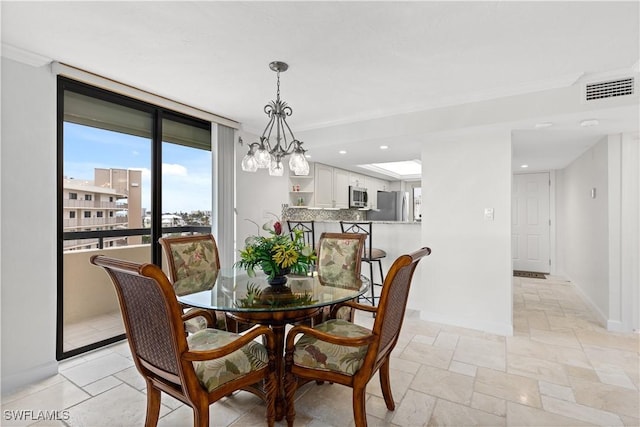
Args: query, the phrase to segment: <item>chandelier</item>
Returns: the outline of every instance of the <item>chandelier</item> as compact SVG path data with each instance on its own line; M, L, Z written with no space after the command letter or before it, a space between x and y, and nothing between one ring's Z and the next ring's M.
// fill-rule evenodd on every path
M264 112L270 118L258 142L254 142L248 145L249 150L242 160L241 165L243 171L254 172L261 168L268 168L270 176L282 176L284 171L282 161L284 157L290 155L289 168L297 175L309 175L309 165L304 155L305 151L302 147L303 142L297 140L287 122L286 117L292 115L292 108L284 101L280 99L280 72L285 72L288 68L288 64L278 61L269 63L269 68L277 73L277 87L276 100L264 106ZM275 125L275 140L273 145L271 137ZM238 140L242 145L242 137Z

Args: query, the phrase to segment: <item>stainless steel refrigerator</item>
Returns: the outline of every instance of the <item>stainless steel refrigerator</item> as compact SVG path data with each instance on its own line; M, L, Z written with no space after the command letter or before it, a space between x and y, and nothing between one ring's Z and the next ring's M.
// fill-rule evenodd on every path
M408 220L408 193L401 191L377 191L377 209L369 211L367 214L367 219L372 220L406 221Z

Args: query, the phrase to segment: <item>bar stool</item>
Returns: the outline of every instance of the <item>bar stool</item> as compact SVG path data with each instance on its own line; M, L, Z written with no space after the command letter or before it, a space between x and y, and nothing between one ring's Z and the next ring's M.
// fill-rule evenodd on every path
M306 221L301 221L287 220L287 223L290 234L295 230L301 230L303 233L304 242L308 245L315 250L315 229L314 224L316 223L312 220Z
M343 233L359 233L367 235L367 239L365 242L364 252L361 261L369 264L370 279L371 285L371 296L369 297L363 296L363 298L370 302L372 306L376 306L376 299L379 299L379 296L375 296L374 286L378 286L382 287L384 280L384 275L382 267L381 260L386 257L386 253L383 249L374 248L372 244L372 222L362 222L340 221L341 229ZM374 262L378 264L380 276L380 282L376 283L374 279L373 266Z
M318 251L318 248L316 248L315 233L315 222L312 220L305 221L301 220L287 220L287 225L292 239L294 230L301 230L303 233L303 239L304 243L314 250L317 255ZM315 266L310 264L308 272L313 272Z

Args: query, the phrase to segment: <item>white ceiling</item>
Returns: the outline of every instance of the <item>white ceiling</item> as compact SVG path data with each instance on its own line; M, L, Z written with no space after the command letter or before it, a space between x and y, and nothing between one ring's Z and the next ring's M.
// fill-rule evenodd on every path
M638 71L640 30L638 2L214 2L154 2L2 2L2 48L15 48L43 56L241 122L245 130L259 134L266 122L262 107L275 96L275 75L267 66L273 60L286 61L291 68L281 76L281 96L294 108L289 123L296 133L334 125L570 85L585 77ZM532 131L534 123L522 123L522 128L514 128L514 163L527 162L541 169L562 167L607 133L638 128L637 110L617 109L597 117L612 126L583 129L575 124L586 117L544 117L557 125L548 129ZM369 149L365 155L346 160L337 158L330 141L317 141L306 145L315 160L347 167L363 162L420 158L419 139L406 135L398 136L393 153ZM352 152L364 150L354 142Z

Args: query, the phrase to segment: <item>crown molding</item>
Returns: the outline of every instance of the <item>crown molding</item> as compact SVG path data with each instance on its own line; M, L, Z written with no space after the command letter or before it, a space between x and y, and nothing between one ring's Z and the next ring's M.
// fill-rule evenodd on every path
M21 63L35 67L39 67L50 64L52 61L52 59L14 46L2 42L1 47L1 56Z

